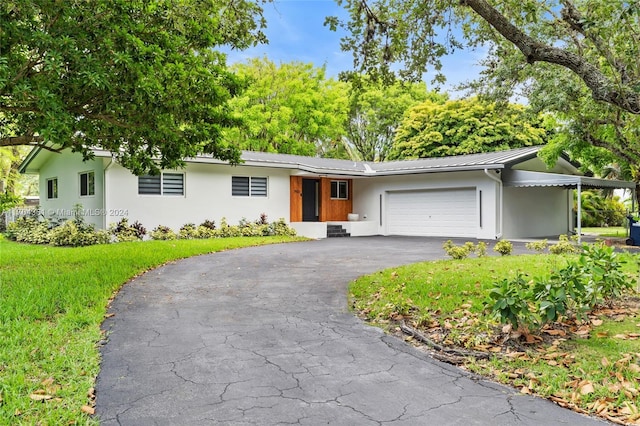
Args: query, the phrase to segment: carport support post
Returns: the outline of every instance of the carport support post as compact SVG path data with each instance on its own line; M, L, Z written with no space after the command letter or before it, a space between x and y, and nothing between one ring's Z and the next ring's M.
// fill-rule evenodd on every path
M578 240L578 244L581 244L581 182L577 182L577 226Z

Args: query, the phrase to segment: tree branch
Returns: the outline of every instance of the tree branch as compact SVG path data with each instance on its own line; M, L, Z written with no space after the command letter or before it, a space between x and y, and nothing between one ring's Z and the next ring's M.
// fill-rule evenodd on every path
M15 136L0 138L0 147L23 146L30 146L39 147L49 151L58 153L62 151L63 147L58 148L54 148L46 144L44 140L41 136L27 135L23 135L21 136Z
M524 55L528 63L541 62L547 62L568 68L580 77L591 91L594 100L603 101L635 114L640 114L640 94L628 89L615 89L615 84L597 68L582 57L572 52L542 43L529 36L515 26L503 15L485 0L461 0L461 4L469 6L473 11L479 15L504 37L518 48Z

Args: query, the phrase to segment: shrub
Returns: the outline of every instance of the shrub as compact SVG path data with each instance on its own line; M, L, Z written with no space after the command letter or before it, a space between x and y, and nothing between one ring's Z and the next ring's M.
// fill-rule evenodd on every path
M485 242L481 241L480 243L479 241L475 248L475 251L478 257L483 257L487 255L487 245Z
M104 244L110 242L110 232L102 230L96 231L92 225L87 225L77 218L66 221L59 226L50 231L50 241L53 245L60 246L85 246L97 244Z
M110 231L115 237L117 242L133 241L142 240L146 234L146 230L142 224L137 221L130 225L128 222L128 218L123 218L116 224L112 224L110 227Z
M489 291L489 300L485 302L485 306L489 307L493 315L500 318L501 323L510 323L514 329L520 328L529 331L536 326L538 322L529 305L533 298L531 287L523 274L519 272L513 280L503 279L498 285Z
M207 219L198 226L202 227L207 228L211 230L216 230L215 221L209 220Z
M456 246L451 240L447 240L443 245L443 249L445 250L446 254L450 256L454 259L458 260L466 258L473 249L473 245L472 243L466 244L462 246ZM469 245L471 244L471 250Z
M578 235L570 237L566 235L559 235L559 242L553 245L549 246L549 251L553 254L564 254L579 253L580 249L577 244Z
M525 244L525 247L529 250L535 251L539 253L543 252L547 249L548 245L548 241L549 240L545 239L544 240L531 242Z
M268 219L266 213L261 213L259 218L256 222L256 224L261 225L267 225L269 224Z
M179 239L194 239L199 238L198 231L194 223L187 223L182 226L179 231L178 236Z
M159 225L150 232L150 237L155 240L175 240L177 237L176 233L168 227Z
M511 242L503 239L497 242L493 249L495 252L499 253L503 256L507 255L511 255L511 254L513 250L513 246Z
M296 231L287 224L284 218L281 218L276 221L270 224L267 231L269 233L266 235L285 236L296 236Z
M197 227L197 238L203 239L214 238L217 236L217 231L216 233L215 227L213 228L202 224Z
M33 244L48 244L50 241L50 223L46 220L41 221L33 217L20 217L15 221L8 224L5 235L10 239L15 241Z

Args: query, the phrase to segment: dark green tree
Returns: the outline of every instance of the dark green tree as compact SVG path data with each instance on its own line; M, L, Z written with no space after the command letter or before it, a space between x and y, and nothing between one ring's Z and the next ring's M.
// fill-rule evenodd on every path
M90 158L89 147L96 146L111 151L123 165L137 174L182 165L182 159L204 152L231 162L239 160L239 150L221 141L222 130L236 124L225 103L242 89L240 81L226 69L225 55L213 49L225 46L240 49L266 40L261 30L265 24L259 4L249 0L224 1L220 0L110 0L76 1L23 0L1 2L0 10L0 146L37 145L56 150L69 148Z

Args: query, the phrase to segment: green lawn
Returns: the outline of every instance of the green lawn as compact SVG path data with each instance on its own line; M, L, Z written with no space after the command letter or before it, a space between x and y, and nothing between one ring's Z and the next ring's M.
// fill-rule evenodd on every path
M581 228L581 233L587 234L596 235L604 237L615 237L624 238L628 236L629 232L628 227L585 227Z
M476 351L495 354L488 361L470 357L463 360L464 368L516 387L525 393L534 393L554 400L561 405L605 416L617 416L617 420L634 421L640 420L640 303L636 292L630 300L633 305L614 310L599 310L585 323L560 324L540 334L544 340L524 343L516 338L504 341L510 335L484 310L483 303L494 283L520 271L532 277L548 276L551 270L565 267L566 258L559 255L524 255L512 256L473 258L420 263L378 272L358 279L350 285L350 304L357 314L392 333L398 333L401 320L411 325L437 344L466 351ZM638 277L637 264L631 260L624 266L634 283Z
M300 240L292 237L249 237L197 240L153 241L112 244L72 248L19 244L0 238L0 424L25 424L62 425L95 422L84 410L90 411L90 396L99 367L99 355L97 344L102 338L100 325L104 318L108 301L123 284L133 277L169 261L196 255L243 247Z

